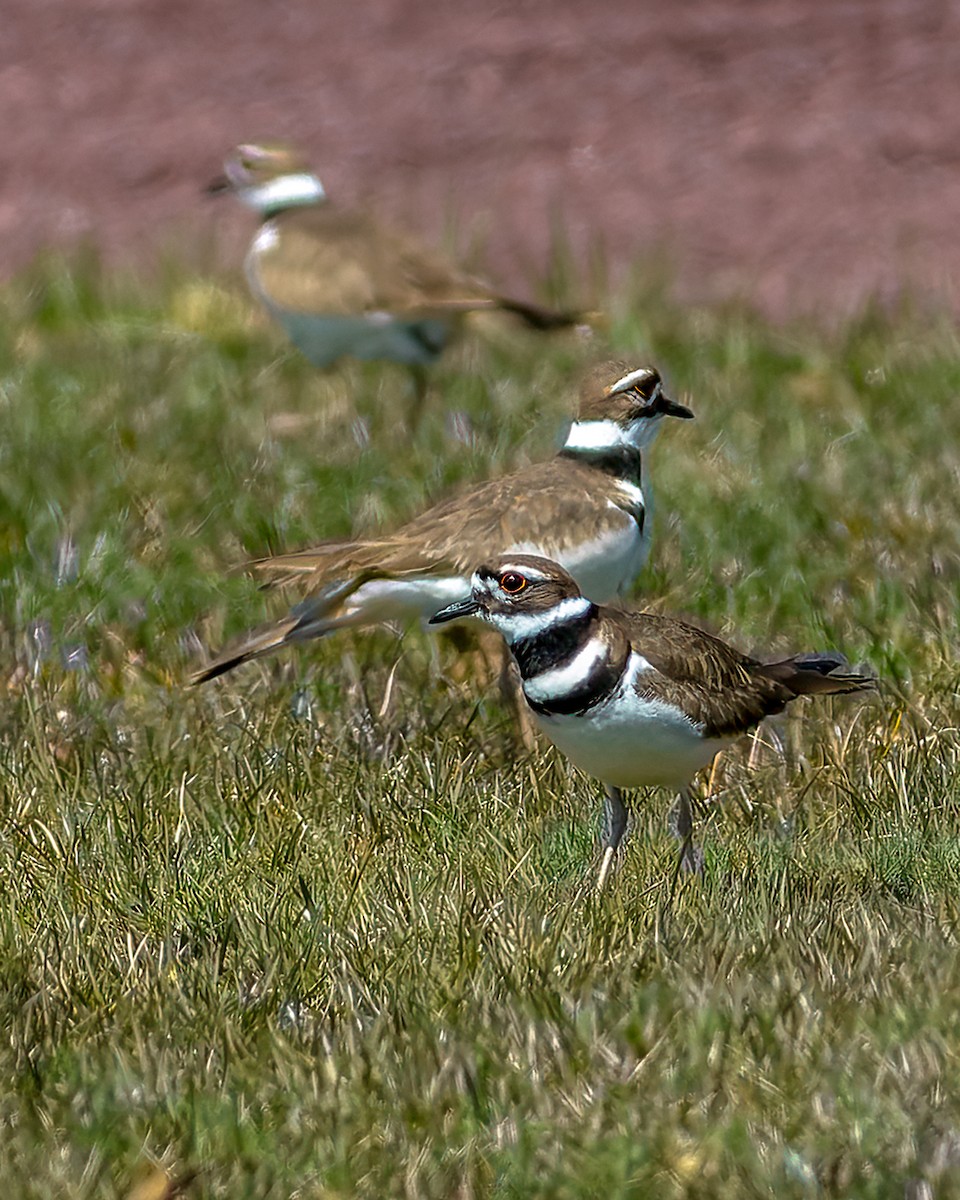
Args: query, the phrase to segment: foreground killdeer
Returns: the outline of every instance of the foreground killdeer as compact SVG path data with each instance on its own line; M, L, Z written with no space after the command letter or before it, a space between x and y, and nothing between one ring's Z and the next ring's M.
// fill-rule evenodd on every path
M436 624L476 615L503 634L519 670L524 698L544 734L579 767L606 784L605 845L598 887L602 887L628 823L622 788L668 786L679 789L678 831L684 842L684 864L693 865L689 782L724 747L799 696L847 693L875 687L872 678L843 672L847 660L835 653L803 654L768 664L750 658L709 634L669 616L599 607L587 598L564 567L541 557L511 554L494 559L474 572L470 596L446 607L430 619Z
M500 309L516 316L535 329L545 330L577 324L581 317L501 296L404 232L384 226L367 214L341 209L329 203L322 184L301 154L288 144L240 144L225 162L225 175L209 186L212 192L230 191L262 217L246 259L246 273L251 290L302 353L319 367L328 367L343 357L392 360L417 369L433 363L445 347L459 318L471 311Z
M288 616L255 632L200 671L194 679L199 683L289 644L319 637L339 628L367 626L388 621L427 620L439 607L466 593L473 565L490 551L547 554L564 564L590 598L602 603L615 597L637 577L650 545L649 496L643 491L642 458L665 416L692 418L691 410L664 395L660 376L652 367L629 371L620 363L606 363L592 370L581 387L578 415L557 458L476 486L424 512L390 536L332 543L252 563L252 569L271 582L304 582L309 592Z

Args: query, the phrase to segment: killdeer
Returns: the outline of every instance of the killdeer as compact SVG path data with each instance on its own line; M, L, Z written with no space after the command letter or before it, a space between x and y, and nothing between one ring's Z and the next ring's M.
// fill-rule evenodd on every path
M497 558L473 573L470 596L439 611L430 620L435 624L475 616L491 624L505 639L519 670L524 698L541 730L573 763L605 784L605 846L597 888L602 888L626 828L627 812L620 789L666 785L680 790L677 830L684 842L683 865L693 865L690 781L721 749L800 696L851 693L876 686L867 676L842 672L847 660L837 653L813 653L766 663L747 657L719 639L670 616L600 607L584 596L571 574L558 564L541 557L511 554Z
M302 582L309 594L284 618L251 633L236 647L220 655L193 678L199 683L289 644L319 637L339 628L367 626L390 621L426 621L440 606L462 596L469 586L470 569L492 547L498 552L550 554L571 571L586 595L599 602L612 599L635 579L647 556L650 543L649 494L643 489L642 454L653 440L664 416L691 418L691 410L664 395L660 374L650 367L627 371L623 363L606 363L591 370L582 385L577 415L558 457L479 485L423 512L392 535L364 540L327 542L309 550L269 558L250 564L254 571L273 583Z
M262 217L246 258L246 275L253 293L306 357L319 367L328 367L344 356L367 360L391 360L411 366L422 392L422 370L441 354L460 318L470 311L499 309L511 313L535 329L546 330L574 325L582 318L501 296L404 232L387 227L365 213L340 209L327 202L326 190L303 156L294 148L281 142L238 145L225 162L225 175L210 185L210 192L230 191Z

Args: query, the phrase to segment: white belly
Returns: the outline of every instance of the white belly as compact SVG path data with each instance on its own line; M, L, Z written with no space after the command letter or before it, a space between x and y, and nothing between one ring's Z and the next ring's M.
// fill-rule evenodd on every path
M315 315L280 309L277 305L267 304L269 310L298 349L316 366L327 367L344 357L366 360L388 360L410 365L427 365L435 360L449 336L449 330L440 322L408 322L380 313L363 316ZM417 330L428 330L427 342L417 335Z
M284 307L263 289L257 267L257 254L273 247L277 235L269 223L261 228L247 257L246 272L251 289L294 344L311 362L322 368L330 366L344 356L364 360L389 360L411 365L428 365L436 359L449 339L452 331L451 323L434 318L404 319L387 312L377 312L349 314L305 312Z
M584 772L616 787L683 786L728 743L722 739L705 739L696 725L680 711L659 701L646 699L637 694L633 686L634 675L645 669L644 661L634 654L634 662L625 679L625 686L605 701L582 716L534 714L547 737Z
M339 316L315 316L281 310L271 305L271 311L296 347L317 366L326 367L345 356L361 360L389 360L408 365L428 365L434 361L448 338L448 331L440 322L430 322L427 343L416 333L428 323L403 321L386 314L373 314L361 317Z

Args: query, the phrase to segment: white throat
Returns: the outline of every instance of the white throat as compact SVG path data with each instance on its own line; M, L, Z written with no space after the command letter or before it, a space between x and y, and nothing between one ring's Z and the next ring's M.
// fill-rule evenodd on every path
M534 613L526 613L506 611L493 611L487 618L502 635L509 645L540 635L552 627L581 619L588 613L591 607L590 601L581 596L571 596L564 599L550 609Z
M244 204L258 212L265 215L293 206L304 206L323 202L327 197L320 180L312 173L305 172L283 175L262 184L242 187L237 190L237 195Z
M589 420L573 422L564 444L564 449L577 452L600 453L626 448L641 451L652 443L659 429L661 416L639 417L625 427L612 420Z

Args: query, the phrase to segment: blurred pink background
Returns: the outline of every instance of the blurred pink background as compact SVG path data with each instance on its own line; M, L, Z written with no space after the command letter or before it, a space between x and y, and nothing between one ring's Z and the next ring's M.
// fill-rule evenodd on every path
M671 4L632 0L445 0L337 0L16 0L6 8L0 40L0 109L5 117L0 172L0 270L8 277L42 247L91 238L114 260L146 261L179 234L216 230L222 246L239 252L253 222L237 205L200 195L232 143L268 135L297 139L309 149L330 194L346 203L367 203L443 241L445 222L456 213L461 244L481 238L489 273L506 285L528 288L549 254L551 223L559 216L578 255L601 242L615 275L638 257L668 258L682 299L698 301L745 294L776 317L800 311L831 317L852 311L872 295L893 303L903 290L955 304L960 270L960 8L944 0L690 0Z

